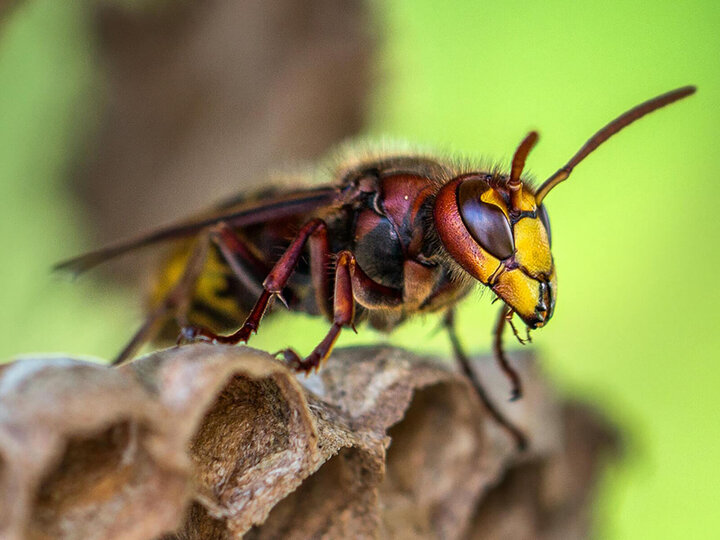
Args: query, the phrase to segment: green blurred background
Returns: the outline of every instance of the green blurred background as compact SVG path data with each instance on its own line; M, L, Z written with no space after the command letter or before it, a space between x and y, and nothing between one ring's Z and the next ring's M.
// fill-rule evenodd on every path
M711 538L720 532L720 457L718 332L720 220L714 215L720 199L716 151L720 111L720 3L706 1L649 3L640 1L495 3L396 0L372 4L374 26L382 36L368 136L390 135L468 154L507 160L528 129L540 129L542 140L529 159L530 170L542 178L563 164L595 130L624 110L654 95L685 84L698 85L698 95L651 115L617 136L576 169L573 178L547 198L560 283L558 305L552 324L533 335L545 368L565 394L595 403L626 430L629 455L604 478L596 518L599 535L606 538ZM136 293L90 275L72 284L49 273L51 263L92 246L80 212L66 185L98 112L95 96L101 89L87 5L81 2L26 1L8 14L0 38L0 223L3 244L0 283L1 360L36 351L111 357L140 319ZM266 326L252 345L262 348L290 344L279 326L291 322L298 331L291 344L302 351L310 349L324 332L324 323L283 315ZM459 315L460 331L471 350L487 350L494 311L479 294L465 301ZM444 335L430 337L435 319L410 324L391 337L392 342L436 353L447 352ZM343 336L341 346L387 339L362 330L359 336Z

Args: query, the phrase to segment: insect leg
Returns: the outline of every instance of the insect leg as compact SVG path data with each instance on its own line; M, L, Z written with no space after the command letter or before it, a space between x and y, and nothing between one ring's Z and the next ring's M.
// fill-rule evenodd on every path
M338 256L336 264L333 304L333 324L324 338L307 357L303 359L292 349L281 351L286 362L296 370L308 373L312 370L318 368L328 357L344 325L353 327L355 307L352 282L351 267L355 265L355 257L348 251L343 251Z
M446 312L444 322L446 326L456 360L460 365L464 373L470 380L478 396L488 412L498 424L504 428L513 438L519 451L527 448L527 439L523 432L508 420L495 406L487 394L477 373L473 370L469 359L466 355L460 343L455 327L454 310L451 309Z
M299 261L304 247L312 237L325 237L325 245L327 245L326 234L326 223L320 219L313 219L305 224L280 258L275 264L263 283L263 289L255 305L242 326L235 333L225 336L216 334L206 329L193 327L186 327L182 329L182 337L188 340L202 340L233 344L241 342L247 342L252 333L256 332L262 318L272 297L281 295L283 289L287 284Z
M391 308L402 304L402 291L382 285L374 281L358 266L354 255L349 251L343 251L338 254L335 273L335 284L333 300L333 325L325 337L309 356L303 359L292 349L281 351L286 362L297 371L309 372L319 367L328 357L343 327L348 326L354 328L353 323L356 299L363 305L378 308Z
M508 361L503 348L502 340L502 336L505 325L510 319L512 315L512 310L508 307L503 305L500 310L495 329L494 340L494 356L501 369L509 379L512 385L511 396L511 401L519 399L522 395L522 391L520 378L518 374Z
M161 325L171 314L179 312L184 313L187 309L187 304L190 299L190 293L200 274L207 258L210 237L206 234L202 234L198 238L181 276L165 296L162 301L146 318L144 322L121 352L116 356L111 365L116 366L133 357L137 351L142 345L151 340L160 329Z
M271 270L270 266L262 257L258 255L248 241L238 232L225 223L219 223L211 233L211 239L218 248L234 274L243 285L255 295L260 296L263 290L261 279L258 275L266 276ZM332 322L332 306L330 294L330 278L328 272L330 261L329 247L326 228L322 227L309 236L308 243L310 254L311 275L316 298L316 304L321 312ZM248 269L238 262L238 258L251 267Z
M225 223L219 223L210 233L211 240L217 247L235 276L245 288L253 294L259 296L262 292L261 276L266 276L270 269L266 261L256 254L247 241L240 234ZM240 265L238 258L244 263Z

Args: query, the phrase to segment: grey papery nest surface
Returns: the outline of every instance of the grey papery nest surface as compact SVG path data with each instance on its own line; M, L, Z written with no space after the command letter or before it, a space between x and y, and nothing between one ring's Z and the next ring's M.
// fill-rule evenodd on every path
M507 402L507 382L487 357L475 362L498 404L531 438L530 450L520 455L508 435L487 416L466 379L438 360L420 358L400 349L381 347L338 350L317 376L299 378L268 354L249 348L199 344L153 353L119 369L65 358L24 359L0 367L0 538L238 538L244 535L248 538L576 538L588 535L594 478L617 445L614 433L600 418L581 405L560 403L552 394L528 354L517 361L527 390L521 401Z

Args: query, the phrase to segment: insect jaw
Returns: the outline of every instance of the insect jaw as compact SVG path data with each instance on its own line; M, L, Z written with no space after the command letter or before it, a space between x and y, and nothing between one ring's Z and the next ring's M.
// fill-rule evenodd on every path
M535 308L534 318L527 325L532 329L539 328L545 326L552 316L554 309L555 299L553 294L552 283L551 281L540 281L539 288L539 301Z
M504 266L495 278L495 282L489 285L493 292L520 317L529 329L536 329L545 326L553 315L555 303L556 279L554 271L550 277L543 276L536 278L532 277L520 267L513 268Z

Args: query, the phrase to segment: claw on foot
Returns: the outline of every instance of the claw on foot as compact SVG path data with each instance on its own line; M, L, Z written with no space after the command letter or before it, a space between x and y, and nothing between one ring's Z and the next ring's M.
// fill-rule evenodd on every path
M289 310L290 309L288 304L286 300L282 294L280 293L273 293L273 296L279 300L284 306L285 308Z
M529 335L529 329L526 329L527 334L527 338L523 339L520 335L513 321L514 311L510 311L506 317L515 337L521 345L525 345L526 343L531 342Z
M202 329L198 327L192 326L183 326L180 330L177 340L177 345L187 344L196 342L201 341L210 341L205 335Z
M311 372L317 372L319 366L319 362L314 362L312 358L310 357L306 359L301 358L293 349L288 348L277 352L272 356L277 356L282 355L285 363L289 368L298 373L304 373L306 377L310 375Z

